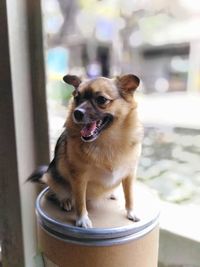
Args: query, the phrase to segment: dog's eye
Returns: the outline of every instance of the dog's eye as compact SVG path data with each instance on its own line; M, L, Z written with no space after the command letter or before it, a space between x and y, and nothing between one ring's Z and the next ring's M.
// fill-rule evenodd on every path
M96 103L99 105L103 105L108 103L109 101L109 100L102 96L98 96L96 99Z

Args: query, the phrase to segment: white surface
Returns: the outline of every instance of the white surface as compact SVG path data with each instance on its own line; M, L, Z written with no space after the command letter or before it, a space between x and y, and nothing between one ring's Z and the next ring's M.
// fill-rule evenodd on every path
M169 125L170 126L183 127L200 128L200 118L199 120L200 112L200 94L196 94L176 93L167 93L169 94L157 95L151 95L147 96L141 95L137 95L138 108L140 117L144 124L160 124L165 126Z

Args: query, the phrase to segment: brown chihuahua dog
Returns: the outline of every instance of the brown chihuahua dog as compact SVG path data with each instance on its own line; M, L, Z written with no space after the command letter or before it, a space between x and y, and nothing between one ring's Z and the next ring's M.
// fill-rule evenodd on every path
M74 98L71 102L69 109L69 114L66 122L64 131L58 140L56 145L54 158L48 167L41 169L30 176L28 180L33 181L40 181L48 185L55 194L64 209L70 211L74 205L76 215L76 226L88 228L93 226L87 212L86 200L93 200L110 193L122 182L125 199L127 214L127 218L134 221L139 221L134 212L133 188L135 180L137 165L141 150L141 143L143 135L143 128L138 119L137 112L137 105L134 98L134 93L139 84L139 78L132 74L128 74L114 79L110 79L102 77L82 82L77 76L67 75L63 78L66 83L73 85L74 89L73 94Z

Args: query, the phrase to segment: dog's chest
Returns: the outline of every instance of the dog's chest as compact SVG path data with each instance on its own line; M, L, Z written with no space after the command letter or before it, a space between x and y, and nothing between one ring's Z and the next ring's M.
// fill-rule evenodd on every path
M111 170L113 171L98 169L97 167L96 169L94 168L92 172L90 174L91 180L95 180L96 182L101 184L104 186L109 188L117 185L129 174L131 169L130 166L124 165L123 165Z
M129 171L129 167L128 169L127 166L122 166L118 168L109 173L108 176L106 174L105 177L102 178L105 179L106 184L108 184L108 186L112 186L121 182L121 180L127 176Z

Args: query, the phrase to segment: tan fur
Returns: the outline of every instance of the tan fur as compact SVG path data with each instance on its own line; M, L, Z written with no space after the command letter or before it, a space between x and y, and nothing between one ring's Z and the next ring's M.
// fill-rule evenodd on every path
M69 107L69 114L65 125L68 133L66 142L58 147L58 160L57 169L59 173L65 180L67 185L66 192L70 189L72 193L67 192L65 197L61 196L62 200L66 198L71 194L74 202L77 215L76 225L84 227L91 227L92 225L87 213L86 201L96 199L110 192L122 182L124 191L127 213L127 218L134 220L138 219L134 216L133 189L138 161L141 150L141 142L143 134L143 129L138 119L137 112L137 105L134 98L134 91L138 84L132 86L128 80L128 86L126 89L126 79L130 79L126 74L120 82L120 78L116 79L99 78L91 81L87 81L76 85L78 91L82 94L90 88L93 92L98 92L111 100L107 105L101 107L101 112L109 113L115 116L112 124L102 131L99 137L94 142L83 142L80 137L80 133L82 125L74 122L73 117L73 113L76 105L73 100ZM59 192L63 193L63 189L53 181L52 175L46 175L45 181L59 196Z

